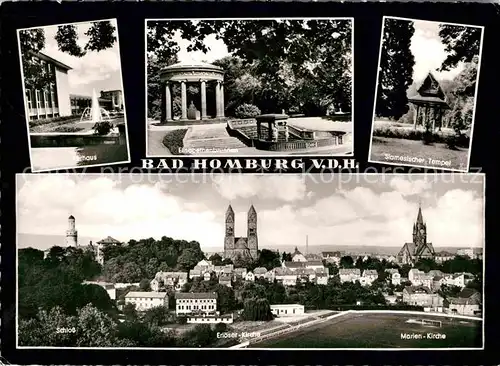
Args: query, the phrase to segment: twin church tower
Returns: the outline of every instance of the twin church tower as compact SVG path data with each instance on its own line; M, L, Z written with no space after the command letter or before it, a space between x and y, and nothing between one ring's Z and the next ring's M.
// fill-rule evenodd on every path
M258 247L257 224L257 212L252 204L247 215L247 237L235 237L235 214L230 204L225 215L225 224L224 257L234 260L238 258L255 260L258 259Z

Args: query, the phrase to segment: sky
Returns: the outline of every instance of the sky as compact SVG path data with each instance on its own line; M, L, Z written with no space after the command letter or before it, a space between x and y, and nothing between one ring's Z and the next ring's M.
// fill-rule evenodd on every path
M456 174L416 175L294 175L166 175L38 174L17 175L17 233L45 235L64 235L69 214L75 216L77 229L80 237L103 238L109 235L121 241L153 237L158 239L164 236L180 239L199 241L202 248L223 248L224 228L224 216L229 203L236 213L235 236L246 236L246 215L251 204L255 205L258 215L258 228L259 248L278 248L283 245L304 247L307 234L310 251L317 245L401 246L412 239L412 226L415 221L420 202L427 225L428 239L436 247L483 247L483 193L484 185L482 176Z
M451 80L461 72L464 67L463 63L459 63L456 67L448 71L440 72L435 70L440 68L447 55L445 50L445 46L441 41L439 34L439 25L444 23L418 20L414 20L414 25L415 31L411 41L410 50L414 56L415 62L413 73L413 79L416 83L422 81L427 75L430 70L438 80Z
M70 89L70 94L86 95L91 96L94 88L98 94L102 90L113 90L122 89L119 42L115 42L114 46L109 49L97 52L93 51L80 58L72 56L64 52L59 51L55 37L58 25L42 27L45 33L46 43L42 52L73 68L68 72L68 76ZM85 33L91 27L91 22L73 23L77 26L78 40L78 44L82 47L86 44L89 38ZM111 22L117 28L116 20L112 19ZM117 30L115 31L115 36L117 36Z
M214 34L210 35L205 38L204 43L209 49L207 53L200 51L194 51L188 52L187 48L192 42L189 40L182 39L179 31L178 30L172 39L179 45L180 49L177 55L179 62L186 63L191 63L202 62L211 63L215 61L223 58L229 55L227 47L222 40L217 40Z

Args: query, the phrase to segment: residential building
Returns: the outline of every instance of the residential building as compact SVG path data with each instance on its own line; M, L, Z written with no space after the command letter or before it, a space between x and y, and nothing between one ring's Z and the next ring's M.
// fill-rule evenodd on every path
M442 310L444 300L439 294L431 292L430 288L422 286L407 286L403 291L403 297L402 301L409 305L422 306L425 308L430 308L434 309L438 311Z
M245 278L247 271L247 269L245 268L234 268L233 273L234 280L235 279L239 278L241 279Z
M323 262L320 260L311 260L306 262L306 268L319 269L324 268Z
M352 268L348 269L341 268L340 270L339 268L339 275L341 283L348 282L355 282L360 280L361 274L360 269L356 268Z
M372 269L373 270L364 270L362 275L360 279L360 283L365 286L369 286L378 278L378 274L377 271Z
M188 315L186 318L188 324L194 323L195 324L215 324L219 323L232 324L234 320L233 315L231 314L227 315L209 314L201 314L197 315Z
M455 254L445 251L439 251L441 252L437 252L434 259L436 262L437 263L441 263L445 262L449 260L453 260L455 258Z
M210 281L211 277L211 273L213 272L207 271L203 273L203 280L206 281Z
M109 107L105 109L107 109L113 111L123 111L124 107L122 90L109 90L105 91L101 91L99 96L103 99L109 100Z
M305 255L306 260L309 261L322 261L322 259L323 259L321 255L313 253L309 253Z
M307 260L305 256L299 251L297 247L295 247L295 250L293 254L292 255L292 262L307 262Z
M279 317L286 316L294 316L306 314L305 313L304 305L296 304L277 304L275 305L270 305L271 311L273 314Z
M457 250L457 254L458 256L467 257L470 259L474 259L475 257L474 250L471 248L466 248L464 249L459 249Z
M328 274L324 273L318 273L320 274L316 274L316 284L319 285L327 285L328 283L328 278L329 278Z
M214 266L214 269L213 269L217 277L222 273L232 273L234 269L234 265L232 264L227 264L229 265L218 266Z
M251 271L250 271L246 273L245 277L245 281L249 281L254 282L255 280L255 274Z
M200 277L203 275L202 271L199 269L193 269L189 271L189 278L192 279Z
M447 279L446 283L447 285L456 286L463 288L469 283L474 280L475 276L470 273L454 273L451 278L449 276Z
M232 287L232 275L230 274L225 273L221 273L219 277L219 284L224 285L230 287Z
M146 292L132 291L127 293L125 297L125 304L135 304L136 310L140 311L144 311L158 306L168 306L168 296L166 292Z
M194 268L194 269L199 270L202 272L211 271L213 271L215 266L211 263L213 262L204 259L199 262L198 262Z
M150 282L150 286L153 291L159 291L162 289L172 289L176 291L180 291L188 279L188 272L157 272L154 279Z
M191 313L200 314L205 313L216 314L217 310L217 293L213 292L213 293L175 293L176 305L176 315L193 314Z
M445 308L447 312L454 314L466 315L468 316L479 315L482 313L481 308L481 294L477 291L473 289L469 288L465 288L459 293L458 297L453 298L449 298L445 300Z
M255 278L264 278L265 276L268 271L265 267L258 267L254 269L253 273L255 276Z
M274 282L275 280L275 271L276 270L272 269L268 271L267 271L265 275L264 276L265 279L270 282Z
M300 268L306 268L306 262L296 261L283 261L282 263L282 267L284 267L293 271Z
M93 285L97 285L105 289L109 296L111 300L116 300L116 289L114 284L112 283L97 281L84 281L83 284Z
M25 95L26 101L25 105L27 119L32 120L67 116L71 116L71 108L69 92L68 72L73 68L43 53L33 53L36 62L42 65L42 66L47 73L49 82L41 88L35 88L25 84Z
M398 269L392 268L391 269L387 269L384 271L388 273L388 279L392 285L400 285L401 283L401 276Z

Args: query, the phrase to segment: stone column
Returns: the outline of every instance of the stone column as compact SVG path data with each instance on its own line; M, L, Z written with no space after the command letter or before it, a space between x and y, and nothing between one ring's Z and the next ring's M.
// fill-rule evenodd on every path
M182 120L186 120L187 118L187 98L186 83L185 81L181 81L181 109L182 113L181 114L181 118Z
M436 114L436 108L432 108L431 111L432 109L432 128L433 134L435 130Z
M442 115L443 113L441 108L440 107L438 111L439 121L439 131L441 131L442 125Z
M416 105L414 105L414 119L413 117L414 123L414 129L416 129L418 118L418 106Z
M172 119L172 107L171 92L169 83L166 83L165 89L166 95L166 102L165 100L166 106L166 121L171 121Z
M201 80L201 120L207 119L207 113L206 94L206 82L205 80Z
M221 108L221 82L219 81L217 81L215 89L216 99L216 117L218 118L222 117Z
M224 117L225 115L224 95L224 86L222 81L220 85L220 90L221 110L221 116Z

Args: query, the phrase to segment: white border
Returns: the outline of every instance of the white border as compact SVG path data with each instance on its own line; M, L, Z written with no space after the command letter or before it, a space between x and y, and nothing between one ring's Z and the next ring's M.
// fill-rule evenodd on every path
M284 351L394 351L407 351L411 350L424 351L449 351L472 350L477 351L484 350L485 346L485 332L484 321L486 312L485 311L485 260L486 222L485 213L486 215L486 177L485 173L441 173L437 174L421 173L413 173L409 174L401 173L344 173L348 175L363 176L388 176L392 177L399 176L433 176L442 178L448 176L475 176L482 177L483 203L483 213L482 217L483 235L482 251L483 271L482 312L482 317L477 319L482 323L482 347L449 348L280 348L193 348L173 347L169 348L153 347L66 347L40 346L19 346L18 327L18 306L19 302L18 295L18 218L17 196L19 188L18 182L22 176L29 175L34 175L39 176L52 174L48 173L35 174L31 173L16 173L16 180L15 184L16 194L16 202L15 206L16 220L16 271L15 276L16 298L15 331L16 342L15 340L16 349L47 349L96 350L155 350L159 351L170 350L204 350L227 351L247 350ZM82 175L88 176L121 175L116 173L67 173L63 175L77 176ZM251 173L247 175L267 176L278 175L277 173L265 174L255 173ZM379 311L378 312L391 314L399 311ZM420 312L420 314L432 316L432 313ZM163 173L159 175L177 175L174 173ZM217 173L218 176L225 175L232 176L227 173ZM138 175L142 173L127 173L130 175ZM195 173L195 175L207 175L202 173ZM320 173L310 174L311 175L320 175ZM302 175L298 173L290 175ZM440 316L445 316L450 314L444 314Z
M44 172L68 169L82 169L92 167L104 166L128 163L131 163L129 143L129 136L127 120L125 91L123 84L123 72L121 62L121 56L118 25L118 18L110 18L108 19L91 20L79 22L45 25L19 29L16 29L20 68L23 97L24 112L26 121L28 141L30 160L30 164L31 172ZM68 25L89 24L95 22L100 22L102 21L114 21L116 28L116 33L118 52L120 63L120 79L123 102L124 121L125 123L127 152L128 160L101 164L63 167L34 170L32 163L32 152L29 122L29 115L27 111L26 90L25 86L20 37L20 32L27 30Z
M147 18L144 23L145 47L145 114L146 132L146 158L153 158L167 157L178 158L244 158L259 157L282 158L293 156L292 154L278 154L266 155L264 149L262 154L248 155L231 155L230 153L218 155L203 155L191 154L177 155L173 154L169 155L149 155L148 134L149 129L148 118L148 97L147 68L148 64L147 55L147 25L148 21L215 21L242 20L254 21L265 20L350 20L351 22L351 120L352 128L351 137L352 143L351 154L332 155L318 154L306 154L307 157L322 157L326 156L331 157L354 157L355 153L355 146L354 131L355 127L354 120L354 64L355 60L354 51L354 40L355 22L354 17L288 17L284 18L276 17L270 17L266 18ZM179 125L180 128L185 127L190 127L189 125L183 126Z
M378 63L377 66L377 72L372 120L372 126L370 136L370 143L368 155L368 163L376 163L397 166L404 166L428 169L434 169L452 172L469 172L470 166L470 158L472 147L473 134L477 101L478 97L478 90L482 57L484 33L485 27L483 26L452 23L443 22L419 19L406 18L400 17L384 16L382 22L380 42ZM398 162L391 162L379 160L371 160L371 152L373 140L373 133L376 115L375 114L376 109L380 69L380 64L383 42L385 22L386 19L391 19L411 21L421 21L441 24L475 28L481 28L481 36L479 52L478 67L474 100L474 105L471 126L471 131L468 151L467 164L467 168L463 170L433 166L423 166Z

